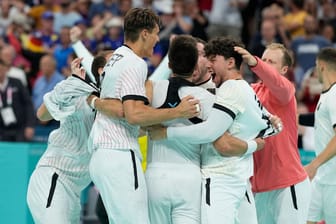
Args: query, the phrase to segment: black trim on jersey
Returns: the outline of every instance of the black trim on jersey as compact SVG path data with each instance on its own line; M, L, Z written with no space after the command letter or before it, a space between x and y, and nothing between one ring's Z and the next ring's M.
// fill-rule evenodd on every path
M123 97L122 98L122 102L127 101L125 100L130 100L143 101L145 105L149 105L149 101L146 97L138 95L127 95Z
M124 44L122 45L128 48L133 51L133 49L129 46L126 44Z
M207 78L207 80L200 83L196 84L196 86L200 86L206 83L210 80L211 80L211 78L210 76L208 80Z
M333 84L331 84L329 88L321 92L321 94L328 92L336 83L335 81Z
M205 191L206 189L206 204L210 206L210 184L211 180L210 178L206 178Z
M290 188L292 199L294 208L297 210L298 210L297 201L295 189L295 185L291 185Z
M249 204L251 204L251 203L247 190L245 193L245 196Z
M134 182L134 189L136 190L138 187L138 180L137 169L135 157L135 154L133 150L130 150L131 154L131 157L133 166Z
M183 78L179 77L172 77L168 80L169 82L166 97L166 98L163 104L159 107L157 108L173 108L177 106L181 101L180 96L179 98L178 92L179 88L186 86L195 86L195 84ZM188 119L194 124L195 124L203 122L203 120L197 117L195 117Z
M336 128L336 124L334 124L333 127L334 130Z
M215 108L227 113L227 114L231 116L233 120L234 120L236 116L234 112L228 108L224 106L220 105L216 103L213 105L213 108Z
M100 90L94 82L92 82L92 80L86 77L88 76L85 76L85 79L83 79L77 75L76 74L72 74L72 77L77 78L80 80L84 82L95 89L98 93Z
M216 88L207 88L206 90L211 93L211 94L216 95Z
M58 174L56 173L55 172L52 176L51 185L49 190L49 194L48 196L46 208L50 207L52 201L56 186L58 177Z
M197 117L193 117L191 118L188 119L194 124L197 124L203 122L203 120Z

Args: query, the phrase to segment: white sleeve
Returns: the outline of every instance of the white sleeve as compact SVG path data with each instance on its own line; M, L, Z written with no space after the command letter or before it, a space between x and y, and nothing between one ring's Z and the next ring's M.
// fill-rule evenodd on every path
M88 75L92 82L96 83L94 76L91 71L91 68L94 57L92 55L84 45L82 41L78 41L72 45L73 48L77 56L83 58L82 62L81 63Z
M237 115L244 112L246 106L245 102L246 98L246 94L242 91L244 90L240 84L240 81L234 80L227 80L217 89L216 94L216 99L215 104L216 104L229 109L230 110L236 115Z
M135 65L124 70L123 74L119 77L121 77L120 84L121 82L120 95L123 100L125 98L123 97L136 96L144 97L147 99L145 87L145 83L147 75L147 64L146 66L144 62Z
M213 108L207 120L199 124L180 127L167 127L167 139L173 139L180 140L189 143L194 144L198 144L209 143L215 141L219 137L224 134L233 123L233 118L227 113L220 110Z
M335 128L336 126L336 110L335 101L336 95L336 91L332 91L334 92L328 97L327 104L327 106L329 114L332 127ZM331 90L333 90L332 88Z
M169 69L168 62L169 62L168 55L166 55L155 70L149 78L149 80L155 81L160 80L164 80L168 79L171 73L172 73L171 69Z

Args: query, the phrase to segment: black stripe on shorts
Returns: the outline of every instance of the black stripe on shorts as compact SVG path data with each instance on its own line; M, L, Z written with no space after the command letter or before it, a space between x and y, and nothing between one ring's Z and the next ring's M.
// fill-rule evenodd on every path
M135 191L138 187L138 180L137 169L135 157L135 154L133 150L130 150L131 154L132 163L133 165L134 181L134 185Z
M58 177L58 174L56 173L54 173L52 177L51 184L48 197L47 202L46 208L50 207L53 197L55 190Z

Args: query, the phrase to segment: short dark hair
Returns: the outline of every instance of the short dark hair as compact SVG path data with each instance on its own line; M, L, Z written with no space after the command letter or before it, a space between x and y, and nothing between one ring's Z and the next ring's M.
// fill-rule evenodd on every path
M95 56L92 62L91 69L91 71L94 76L98 87L100 87L100 76L99 71L98 73L99 68L103 68L105 65L107 61L106 60L105 56L101 55L96 55L98 56Z
M195 68L198 60L198 56L197 43L195 39L192 36L188 35L180 35L176 37L175 37L171 43L170 46L168 54L169 62L171 68L174 74L178 76L189 77L193 74Z
M198 37L194 37L196 41L196 42L201 44L206 45L207 42L204 40Z
M235 66L237 70L239 70L243 60L241 55L234 50L234 46L244 47L243 43L235 38L231 37L217 37L211 40L210 40L208 44L206 44L204 49L206 57L209 58L213 56L220 55L224 57L225 59L229 59L231 57L235 59Z
M147 29L150 33L156 26L156 25L160 26L160 20L159 16L154 13L151 9L143 8L133 8L126 13L124 20L124 30L125 40L132 41L130 42L135 42L139 37L140 32L144 29Z
M322 49L321 49L319 53L317 55L316 59L319 61L324 61L330 69L336 71L336 49L331 47L327 47Z

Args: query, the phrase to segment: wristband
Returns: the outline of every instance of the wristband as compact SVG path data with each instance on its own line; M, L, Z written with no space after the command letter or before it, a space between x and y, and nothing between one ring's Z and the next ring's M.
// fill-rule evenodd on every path
M97 109L95 107L95 101L99 98L95 96L91 101L90 103L90 107L93 109Z
M256 141L252 140L248 141L247 142L247 150L245 154L251 154L257 150L257 145Z

